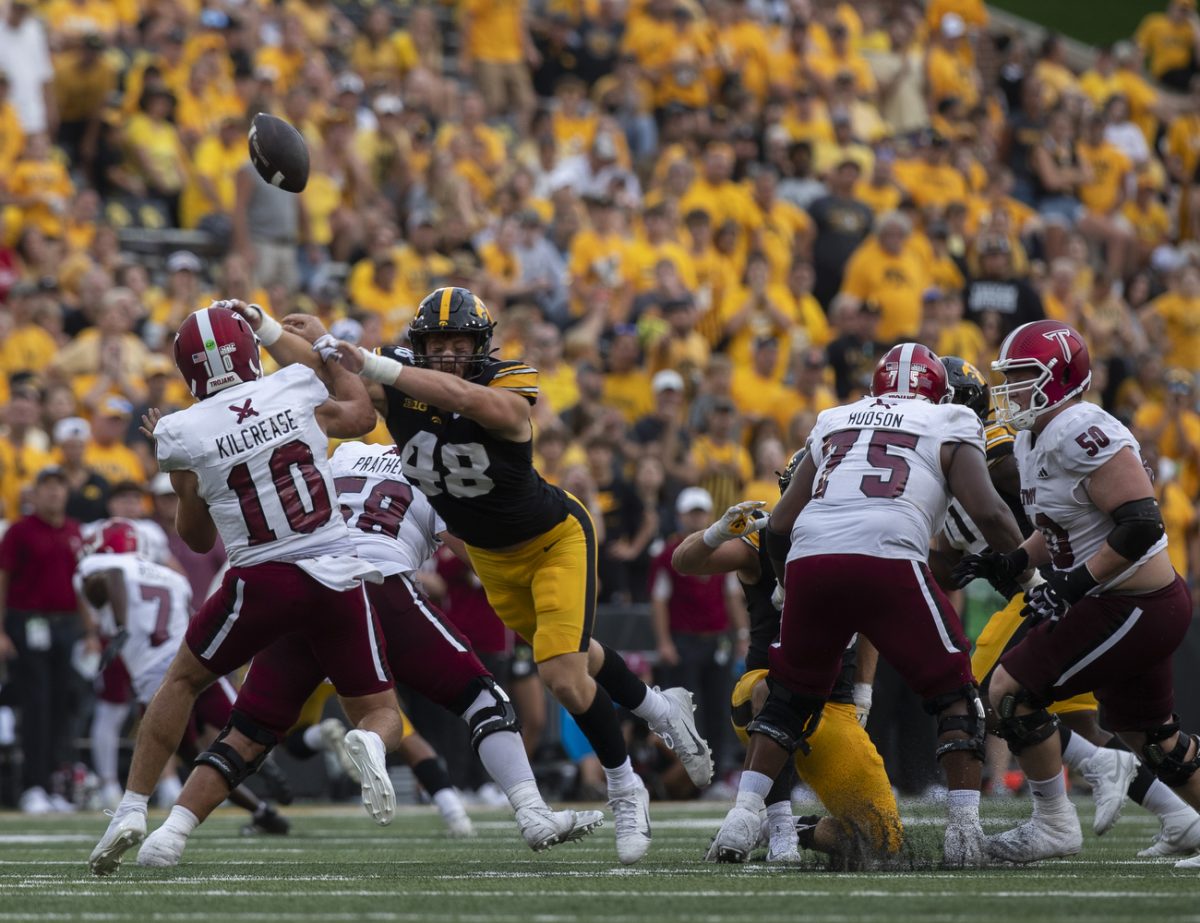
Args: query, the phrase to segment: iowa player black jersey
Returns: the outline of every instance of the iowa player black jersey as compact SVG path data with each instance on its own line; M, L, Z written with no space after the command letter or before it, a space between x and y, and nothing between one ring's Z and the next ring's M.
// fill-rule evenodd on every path
M532 466L532 441L518 443L498 438L473 421L418 401L389 386L385 386L387 427L399 450L404 476L424 493L453 534L475 548L496 549L518 544L552 529L568 515L566 494L545 482ZM534 402L537 396L537 371L520 362L487 359L473 383L510 390ZM391 356L391 348L383 348L382 355Z
M764 546L759 540L759 533L752 533L742 539L755 549L759 559L760 577L754 584L741 583L745 595L750 626L750 637L749 648L746 658L746 671L769 668L769 648L779 637L781 614L771 601L776 585L774 570ZM856 649L852 646L843 653L843 668L834 685L829 700L840 703L853 704L853 686L857 663Z

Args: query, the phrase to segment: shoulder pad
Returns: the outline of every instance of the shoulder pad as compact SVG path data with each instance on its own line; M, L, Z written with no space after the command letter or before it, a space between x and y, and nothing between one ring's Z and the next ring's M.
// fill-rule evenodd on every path
M476 384L508 390L522 395L529 399L531 403L535 402L539 392L538 385L538 371L520 360L490 360L485 363L479 376L474 380Z

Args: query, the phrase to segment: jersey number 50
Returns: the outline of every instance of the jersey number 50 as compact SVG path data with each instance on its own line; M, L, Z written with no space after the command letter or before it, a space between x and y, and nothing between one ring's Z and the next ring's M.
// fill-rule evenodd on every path
M484 446L478 443L446 444L440 448L441 467L446 471L444 477L435 465L436 434L422 430L412 437L400 452L403 472L406 478L413 483L429 498L445 492L455 498L471 498L489 494L495 482L485 474L491 463Z

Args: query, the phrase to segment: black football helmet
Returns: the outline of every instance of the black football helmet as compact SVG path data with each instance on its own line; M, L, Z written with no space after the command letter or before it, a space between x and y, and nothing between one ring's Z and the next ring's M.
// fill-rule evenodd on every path
M443 364L439 356L433 364L427 350L427 336L440 333L472 336L476 347L469 356L456 358L465 368L464 377L470 379L478 375L484 362L490 356L492 336L495 324L487 308L479 298L467 289L459 287L442 287L433 291L422 300L408 330L408 336L412 347L414 364L420 367L438 368Z
M987 380L975 366L960 357L952 356L943 356L941 360L946 370L948 381L952 394L951 403L965 406L974 411L981 420L987 420L990 408L990 394Z
M785 469L782 473L777 472L779 488L781 496L786 491L801 463L806 458L808 453L807 448L801 448L792 455Z

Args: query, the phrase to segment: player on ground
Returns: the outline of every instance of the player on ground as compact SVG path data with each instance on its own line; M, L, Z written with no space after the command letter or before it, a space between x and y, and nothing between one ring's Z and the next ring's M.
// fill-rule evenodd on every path
M144 422L156 442L157 461L179 494L178 532L192 549L206 551L220 534L232 562L220 588L191 619L185 638L142 722L124 796L88 864L97 875L116 871L125 852L146 837L146 802L170 754L179 746L197 696L220 678L254 658L250 673L271 696L238 695L229 724L198 759L189 781L193 793L229 792L253 772L291 725L313 685L297 690L292 679L312 668L331 678L356 729L347 735L348 750L362 772L364 804L378 823L390 822L395 798L386 770L384 749L399 742L400 720L394 692L382 653L379 631L361 581L379 573L356 558L347 528L332 502L334 490L326 456L329 436L353 438L374 427L374 412L362 383L334 362L325 369L334 397L311 368L288 368L263 379L257 339L244 320L218 302L185 318L174 342L175 361L199 403L164 418L152 410ZM138 856L141 864L171 864L187 835L205 816L191 809L198 804L182 796L164 825L147 840Z
M1032 820L987 840L990 856L1019 863L1077 853L1083 844L1078 817L1065 792L1056 723L1046 708L1054 701L1094 689L1111 728L1149 764L1159 778L1194 806L1200 804L1200 757L1195 736L1181 733L1172 709L1171 655L1182 641L1191 620L1191 594L1168 560L1165 532L1150 478L1142 465L1139 445L1125 426L1097 406L1082 401L1091 380L1090 358L1082 337L1072 327L1052 320L1023 324L1006 338L994 367L1007 381L993 390L1000 418L1019 431L1015 446L1024 508L1037 530L1014 552L990 551L965 557L956 570L960 584L980 575L994 582L1008 580L1014 572L1050 565L1046 582L1027 592L1025 614L1033 623L1023 639L1002 656L990 683L989 698L999 718L998 731L1016 755L1034 793Z
M786 569L786 591L779 645L771 649L768 699L749 726L751 738L737 802L719 831L713 849L734 855L747 853L757 835L759 811L775 777L797 748L805 752L841 668L842 653L855 632L865 635L925 701L925 710L938 718L939 756L947 779L949 820L945 835L945 862L955 866L976 866L984 862L984 836L977 811L985 729L983 707L970 671L967 642L954 609L933 580L926 563L932 535L942 522L950 494L961 500L994 548L1015 549L1021 537L1015 520L988 480L981 423L968 409L944 404L950 397L945 370L935 354L921 345L909 343L894 347L881 359L872 379L872 397L822 412L808 440L808 454L772 513L764 538L777 573Z
M1162 828L1155 842L1138 854L1144 857L1190 853L1200 846L1200 816L1165 785L1125 747L1125 743L1099 726L1097 700L1090 691L1051 704L1047 710L1059 720L1064 763L1087 778L1095 802L1094 831L1101 836L1115 824L1126 795L1159 816ZM990 420L991 400L986 379L974 366L959 357L942 357L954 395L953 402L969 407L984 421L989 470L994 485L1013 511L1026 538L1034 531L1020 505L1020 478L1014 454L1015 432L1006 424ZM1018 585L997 587L1003 595L1013 594L1008 606L992 615L976 642L971 667L986 697L991 674L1003 653L1021 640L1030 625L1020 616L1026 600ZM951 585L943 577L963 554L978 554L986 551L986 543L956 499L951 501L939 544L949 548L934 552L930 562L941 583ZM993 730L995 714L989 711Z
M104 656L117 657L126 665L136 702L144 709L162 682L169 665L184 640L191 608L191 586L181 574L147 558L135 521L112 518L96 526L93 549L79 563L75 576L77 592L96 609L100 632L109 642ZM223 677L199 695L177 754L189 763L200 753L201 736L218 733L229 721L237 690ZM243 833L287 834L289 823L242 784L228 794L229 800L253 815Z
M873 648L860 666L855 644L843 652L842 668L830 694L820 724L810 741L811 753L797 753L794 761L787 763L765 799L769 835L767 862L799 862L798 846L836 854L864 845L872 852L896 852L901 842L902 826L894 796L881 758L864 728L876 658ZM750 621L750 642L745 672L736 685L731 698L732 722L739 739L749 744L747 726L766 700L770 647L779 639L780 617L778 583L758 530L767 524L762 502L747 501L731 507L717 524L688 536L675 551L671 563L682 574L714 574L736 572L744 590ZM816 794L831 815L814 821L802 817L799 829L792 816L791 792L797 774ZM785 491L807 450L796 451L779 480L781 494Z
M463 541L492 607L505 623L532 644L539 672L551 692L575 718L605 768L615 824L618 856L624 864L638 861L650 846L648 791L631 766L613 700L643 718L677 753L694 784L707 785L712 775L711 751L694 726L692 696L686 689L652 690L630 671L618 654L591 638L596 598L597 545L591 516L577 499L544 481L533 467L531 411L538 394L536 371L523 363L490 358L493 322L484 304L465 288L440 288L423 299L408 332L414 351L389 347L376 354L331 339L315 318L296 315L288 326L303 336L277 340L272 353L279 362L314 362L313 348L328 356L338 354L348 369L362 374L398 448L405 477L426 495L453 535Z

